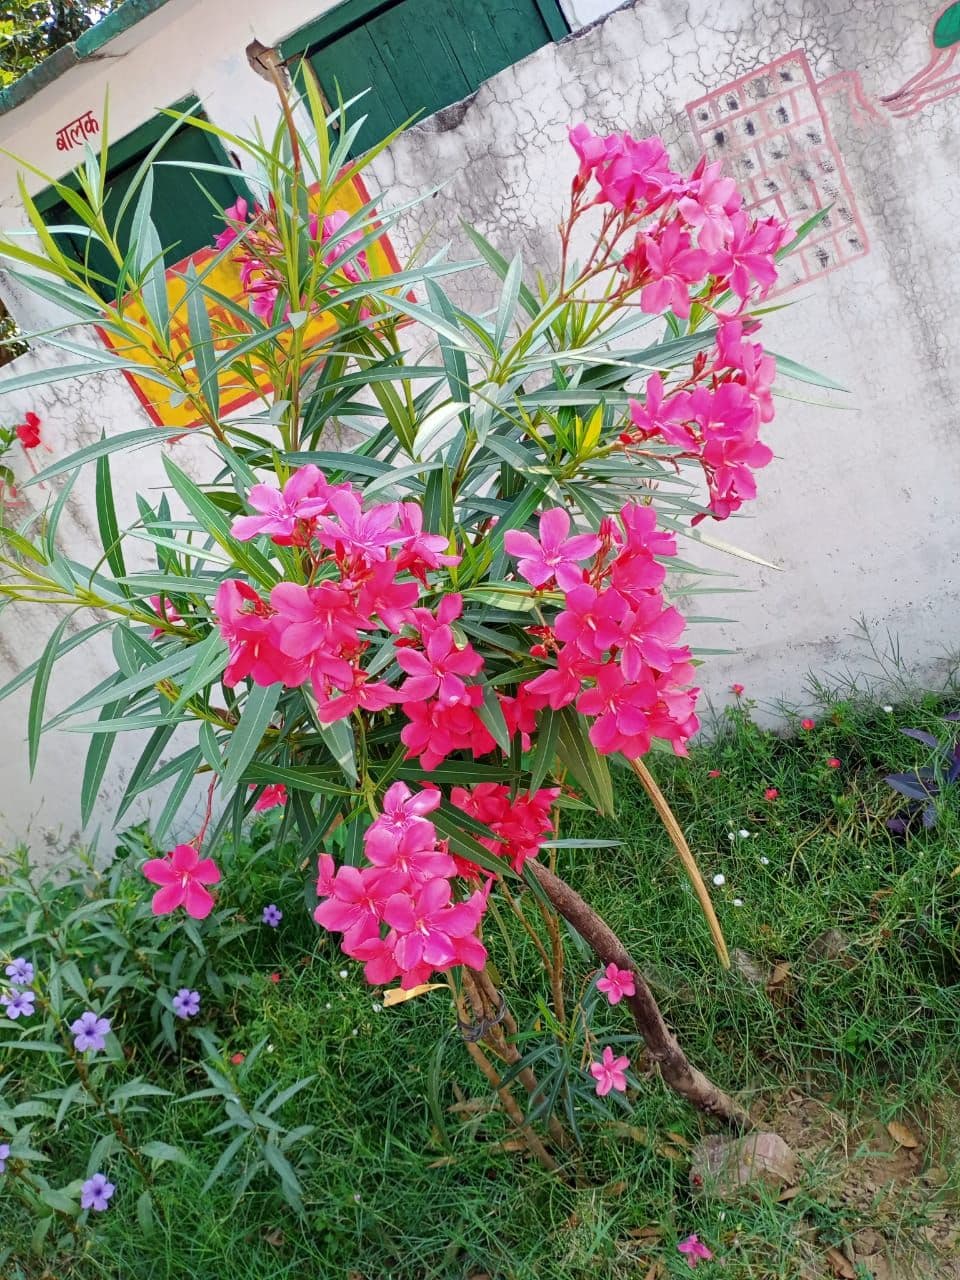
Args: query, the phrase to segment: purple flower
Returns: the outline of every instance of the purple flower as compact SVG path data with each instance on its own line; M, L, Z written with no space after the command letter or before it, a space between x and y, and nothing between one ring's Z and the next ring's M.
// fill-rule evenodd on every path
M198 992L185 988L181 988L172 999L173 1012L182 1018L189 1018L194 1016L199 1012L200 1004L200 996Z
M106 1018L100 1018L94 1011L86 1011L70 1025L70 1029L74 1036L74 1047L79 1052L98 1051L105 1049L105 1037L111 1029L110 1021Z
M108 1181L105 1175L98 1172L82 1184L81 1193L81 1206L85 1209L92 1209L96 1211L105 1211L108 1207L108 1202L116 1190L115 1185Z
M0 1004L5 1006L7 1017L14 1020L21 1016L28 1017L34 1013L34 1004L36 997L33 991L26 990L15 990L0 994Z
M0 1173L5 1172L6 1165L6 1161L10 1153L10 1146L6 1143L0 1143Z
M270 904L263 908L262 919L264 923L272 927L277 927L282 919L282 913L278 907L274 904Z
M34 966L25 957L16 957L6 967L4 972L14 986L30 986L34 980Z

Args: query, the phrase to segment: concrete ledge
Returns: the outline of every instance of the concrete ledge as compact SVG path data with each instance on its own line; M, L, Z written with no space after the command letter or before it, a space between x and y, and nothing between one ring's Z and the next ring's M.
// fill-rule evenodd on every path
M20 106L76 65L85 60L94 57L103 46L165 5L169 0L126 0L116 10L78 37L76 41L58 50L12 84L0 91L0 115Z

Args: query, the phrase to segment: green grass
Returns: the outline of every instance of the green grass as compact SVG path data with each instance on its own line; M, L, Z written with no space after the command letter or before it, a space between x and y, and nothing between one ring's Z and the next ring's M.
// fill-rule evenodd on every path
M726 876L713 895L730 948L746 953L765 975L788 963L772 987L720 969L696 902L649 804L629 775L617 774L615 823L578 814L566 834L620 839L616 849L560 852L558 869L605 915L643 966L690 1058L801 1148L805 1167L793 1199L721 1203L691 1194L687 1147L712 1128L636 1064L643 1083L619 1123L584 1118L584 1148L556 1178L501 1143L511 1134L453 1030L449 995L441 990L386 1011L360 974L309 922L295 853L274 851L269 824L258 828L246 869L252 903L276 901L286 913L281 929L244 932L232 945L231 965L249 979L216 997L204 990L205 1011L230 1054L265 1047L231 1072L238 1095L249 1103L266 1086L314 1079L284 1110L284 1123L316 1126L295 1152L304 1190L304 1212L297 1216L278 1195L275 1179L259 1173L237 1201L232 1176L201 1190L227 1139L209 1133L224 1117L222 1098L176 1101L129 1119L131 1133L180 1145L192 1164L161 1166L156 1177L156 1229L145 1235L135 1218L136 1174L123 1157L111 1157L115 1204L67 1249L30 1255L31 1220L0 1187L0 1244L10 1250L2 1280L55 1275L58 1280L311 1277L390 1280L567 1280L688 1275L675 1243L694 1230L722 1257L724 1280L801 1280L834 1274L825 1258L828 1247L877 1240L898 1259L917 1258L916 1277L953 1275L922 1252L942 1223L952 1223L958 1191L956 1062L960 1038L960 876L960 804L945 801L937 830L895 841L883 825L898 805L882 774L925 763L925 749L897 732L906 723L939 730L941 705L934 699L888 714L859 698L833 702L813 730L782 738L755 728L745 713L727 716L715 741L682 762L659 756L651 762L707 877ZM541 991L531 948L514 932L506 945L491 922L486 937L522 1026L533 1020ZM208 1086L190 1036L183 1056L145 1047L150 1037L131 1026L123 1041L140 1045L135 1068L181 1096ZM104 1122L93 1110L72 1115L48 1148L54 1161L83 1163ZM24 1098L43 1087L39 1065L0 1049L0 1072ZM892 1119L907 1124L921 1144L908 1158L884 1136ZM603 1010L601 1023L613 1034L629 1031L619 1010ZM571 947L570 977L576 984L591 972ZM835 929L833 950L816 940Z

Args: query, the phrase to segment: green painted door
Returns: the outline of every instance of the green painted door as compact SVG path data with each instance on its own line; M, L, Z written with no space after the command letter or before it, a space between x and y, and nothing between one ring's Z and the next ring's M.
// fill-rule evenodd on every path
M195 174L180 165L225 164L230 163L215 137L189 125L183 125L165 144L155 159L152 217L164 250L168 266L211 243L224 224L198 183L223 207L231 205L238 194L248 194L238 171L236 181L228 175L196 169ZM110 147L105 214L109 226L146 153L170 126L168 117L159 117ZM117 267L100 243L67 233L55 233L62 247L82 262L86 251L89 267L110 279L116 279ZM47 226L76 225L78 218L50 189L38 196L38 204ZM134 198L124 212L118 237L121 247L127 249L136 203ZM103 285L99 291L106 301L115 299L115 290Z
M301 52L310 63L328 99L335 104L338 90L345 100L369 89L353 112L368 116L354 149L364 151L416 114L421 118L469 95L484 81L567 31L556 0L382 0L354 0L336 9L283 45L284 56Z

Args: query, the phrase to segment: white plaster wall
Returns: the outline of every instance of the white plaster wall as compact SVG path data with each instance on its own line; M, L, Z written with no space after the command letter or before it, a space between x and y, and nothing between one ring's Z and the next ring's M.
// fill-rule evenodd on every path
M750 516L708 530L783 567L779 573L749 565L733 566L754 595L731 596L726 608L740 623L697 632L701 644L739 648L739 657L714 659L703 673L707 691L719 699L734 678L762 700L801 699L807 670L863 666L863 650L851 635L858 614L898 635L904 654L929 673L957 637L958 458L954 423L960 391L950 357L960 344L953 213L960 203L960 96L928 107L910 120L864 116L841 91L822 95L871 247L870 254L788 296L794 305L767 321L768 345L824 371L850 389L840 409L823 408L823 396L792 383L769 435L779 458L761 477L761 497ZM529 268L554 268L556 227L573 168L566 127L581 118L597 129L661 133L677 158L691 164L696 156L685 104L792 49L804 48L818 83L840 72L856 72L872 105L924 65L937 0L873 0L839 6L831 0L648 1L618 8L603 21L501 73L463 106L412 129L376 160L372 171L385 203L398 202L440 182L445 190L408 217L399 247L428 233L434 246L450 240L455 255L471 256L458 225L463 215L505 249L522 249ZM195 92L215 122L244 133L256 118L268 129L276 118L272 90L248 69L243 49L253 37L272 45L328 6L320 0L278 0L267 9L251 0L174 0L0 121L0 144L55 174L65 165L53 142L58 127L90 108L98 112L108 83L113 136L121 136L179 97ZM18 834L58 847L76 834L84 738L59 734L44 740L37 780L28 785L23 747L25 695L0 707L5 733L0 755L0 841ZM6 396L3 421L19 421L27 407L38 411L54 454L147 422L122 378L116 375ZM55 619L35 608L0 613L0 682L34 658ZM109 671L109 650L76 650L51 685L49 705L54 712ZM89 482L71 503L71 547L80 561L93 555L95 519ZM144 451L123 462L126 493L161 484L158 451ZM0 158L0 220L18 226L14 164ZM104 790L102 822L106 828L132 762L118 751ZM46 323L53 313L3 288L25 328ZM470 306L490 301L488 280L457 277L450 286ZM571 22L588 23L614 7L604 0L570 0ZM197 442L176 446L195 475L209 472ZM0 380L57 356L30 354L0 372ZM31 503L51 497L32 488Z

